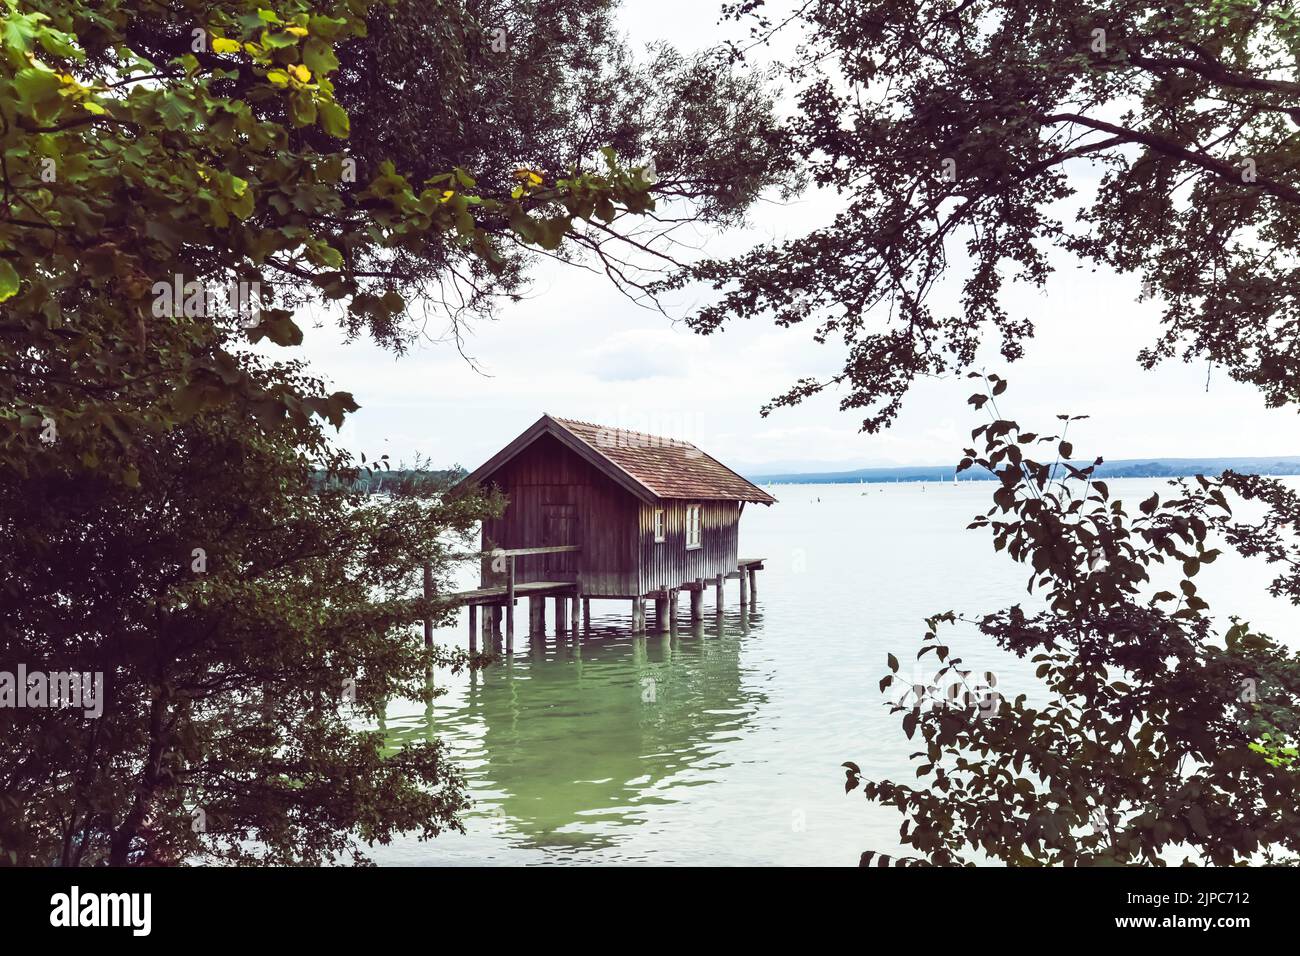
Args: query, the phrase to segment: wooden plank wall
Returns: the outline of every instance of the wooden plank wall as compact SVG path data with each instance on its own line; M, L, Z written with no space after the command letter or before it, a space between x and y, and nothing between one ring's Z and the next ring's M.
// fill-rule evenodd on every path
M698 578L712 579L718 574L731 573L737 569L738 549L739 502L734 501L701 501L701 547L687 550L686 545L686 512L689 501L667 500L658 505L641 504L639 510L640 585L641 593L679 587ZM665 512L666 533L664 542L654 542L654 511L661 506Z
M553 437L545 434L492 477L511 500L501 518L484 522L482 542L483 549L532 547L573 542L584 549L576 558L565 556L530 556L516 558L516 581L575 580L574 564L581 569L583 593L590 596L632 596L637 585L637 529L639 501ZM576 542L548 541L548 531L566 525L573 526ZM504 585L504 575L492 572L489 559L484 561L482 579L484 587ZM571 523L564 516L569 514L575 515Z

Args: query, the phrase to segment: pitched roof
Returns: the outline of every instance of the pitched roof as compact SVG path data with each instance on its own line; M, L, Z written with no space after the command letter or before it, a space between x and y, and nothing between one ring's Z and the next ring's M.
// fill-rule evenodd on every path
M481 483L543 435L550 434L632 493L647 501L662 499L704 499L742 501L772 504L776 499L689 442L623 429L543 415L535 424L468 476L466 482Z

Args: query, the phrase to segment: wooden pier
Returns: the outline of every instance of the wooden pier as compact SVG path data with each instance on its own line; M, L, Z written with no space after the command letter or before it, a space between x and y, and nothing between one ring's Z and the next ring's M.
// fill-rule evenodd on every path
M438 598L469 609L469 650L476 653L481 630L485 646L504 637L507 651L514 650L516 604L522 597L529 600L529 636L545 636L545 599L549 597L555 601L556 635L590 633L590 596L583 596L578 580L516 582L514 561L517 557L582 552L578 545L491 550L455 557L504 563L506 584L438 595L434 590L431 564L424 567L424 598ZM703 594L710 586L715 589L715 615L723 614L726 578L739 580L739 606L747 609L755 604L757 572L764 569L763 558L739 558L736 570L710 579L701 578L672 589L652 591L646 594L621 596L601 595L596 599L632 600L632 633L642 634L647 632L645 606L647 598L655 602L655 627L658 632L675 633L679 592L690 593L690 619L693 624L703 621ZM423 620L426 646L432 646L432 619ZM485 609L480 622L479 608Z

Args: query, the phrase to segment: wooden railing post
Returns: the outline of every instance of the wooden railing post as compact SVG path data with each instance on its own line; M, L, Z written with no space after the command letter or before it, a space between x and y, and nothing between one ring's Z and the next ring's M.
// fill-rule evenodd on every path
M515 580L515 557L511 554L507 559L506 632L507 652L513 651L514 643Z
M468 604L468 611L469 635L469 649L471 653L475 653L477 649L478 630L477 613L478 607L474 604Z

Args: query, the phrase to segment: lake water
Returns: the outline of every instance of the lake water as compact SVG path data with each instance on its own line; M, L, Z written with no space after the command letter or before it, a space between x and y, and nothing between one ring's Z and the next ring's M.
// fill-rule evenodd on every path
M927 616L950 609L976 614L1031 600L1025 592L1027 570L993 551L988 533L964 530L971 517L987 508L994 484L783 485L771 489L780 502L768 509L747 505L741 524L741 556L765 557L754 613L739 614L737 581L729 581L720 626L707 593L703 628L691 631L686 597L680 603L678 636L630 636L630 602L592 602L593 635L556 641L549 603L546 641L517 637L515 654L479 674L437 677L447 691L427 714L420 704L392 704L387 728L394 743L437 735L449 743L470 784L474 807L465 820L468 832L427 841L400 840L371 854L380 864L703 864L854 865L863 849L895 850L899 817L843 790L843 761L856 761L867 776L914 780L908 743L878 688L888 651L897 654L908 677ZM1226 554L1197 578L1201 593L1216 611L1239 614L1267 633L1293 644L1298 611L1264 593L1270 569ZM1000 653L968 626L949 629L950 645L968 664L996 673L1002 694L1037 693L1031 664ZM1167 483L1154 478L1109 481L1113 495L1135 504ZM465 646L467 630L462 610L461 625L438 633L438 641Z

